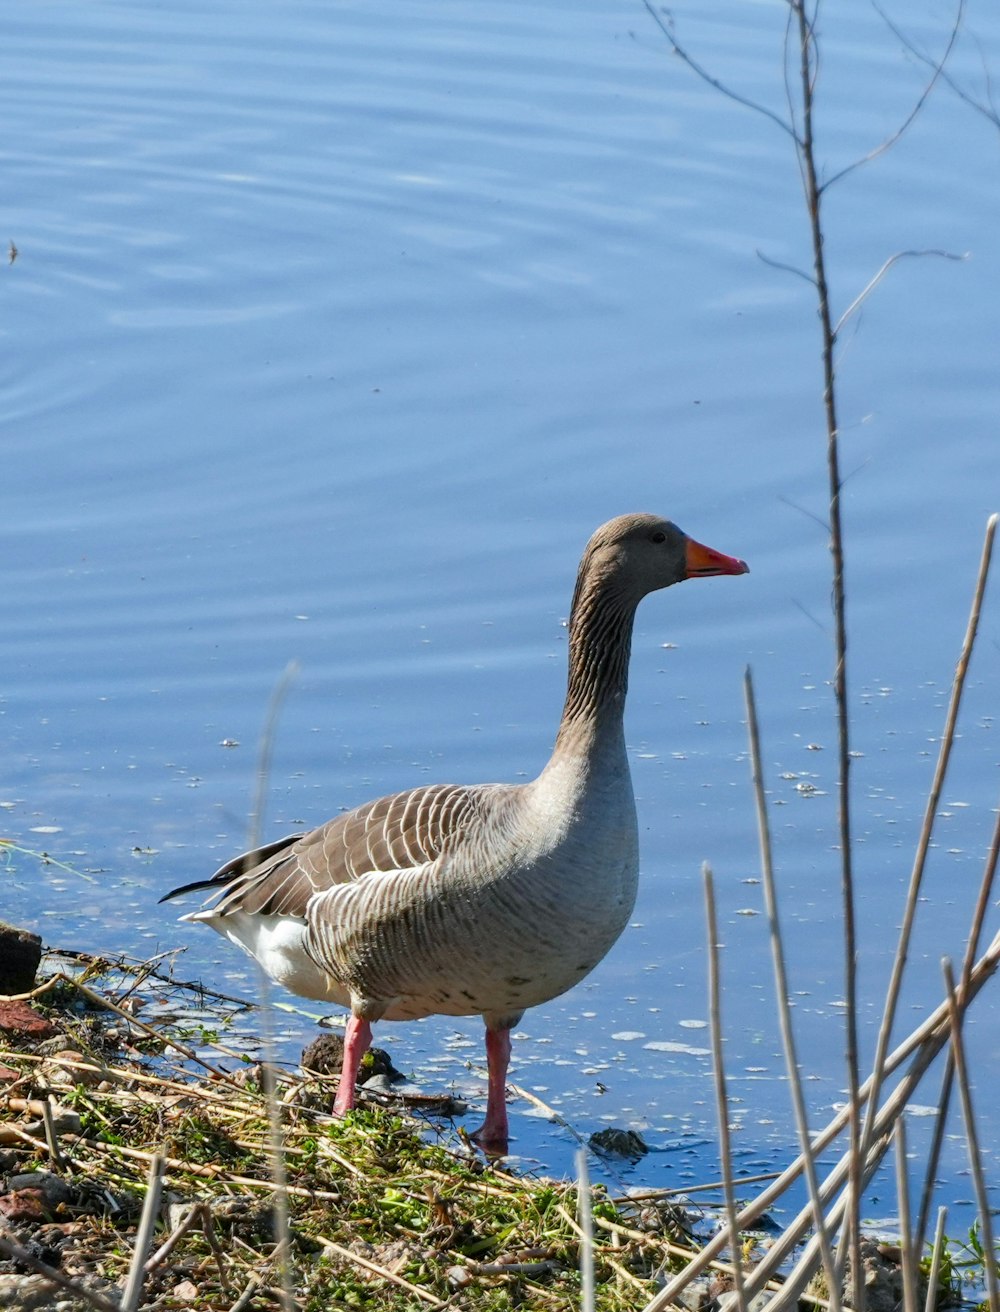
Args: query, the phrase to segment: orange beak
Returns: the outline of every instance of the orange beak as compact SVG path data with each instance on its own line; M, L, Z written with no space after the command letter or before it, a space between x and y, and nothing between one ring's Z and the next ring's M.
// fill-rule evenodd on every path
M686 547L686 578L705 577L715 575L736 575L749 573L749 566L742 560L726 555L689 538Z

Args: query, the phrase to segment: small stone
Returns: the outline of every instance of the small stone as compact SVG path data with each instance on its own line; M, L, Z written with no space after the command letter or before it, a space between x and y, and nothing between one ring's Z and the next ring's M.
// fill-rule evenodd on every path
M690 1281L677 1297L677 1302L690 1312L705 1312L712 1301L712 1296L710 1290L710 1281L706 1278L701 1278Z
M29 1189L38 1191L49 1206L53 1207L70 1200L71 1190L63 1179L50 1172L44 1171L33 1171L10 1176L7 1187L12 1191Z
M10 1192L0 1197L0 1214L10 1225L41 1224L49 1219L49 1210L44 1201L41 1190L35 1189L23 1189Z
M392 1094L392 1082L387 1074L376 1074L363 1081L363 1086L366 1091L387 1094Z
M83 1056L83 1051L66 1035L62 1033L55 1033L52 1037L46 1039L37 1045L35 1049L36 1054L43 1057L50 1057L58 1055L69 1055L74 1059L80 1060Z
M45 1073L50 1083L56 1086L73 1088L79 1085L91 1087L101 1081L100 1071L80 1068L79 1063L88 1061L85 1055L74 1049L63 1049L54 1053L44 1067Z
M24 1001L0 1000L0 1032L15 1040L40 1040L48 1038L56 1032L55 1027Z
M44 1277L37 1275L0 1274L0 1308L14 1309L18 1312L51 1312L57 1292L57 1287Z
M20 994L30 992L34 987L36 973L41 959L42 941L39 936L31 932L0 921L0 995Z
M185 1302L190 1303L197 1297L199 1291L197 1286L189 1280L183 1280L174 1287L172 1292L175 1297Z

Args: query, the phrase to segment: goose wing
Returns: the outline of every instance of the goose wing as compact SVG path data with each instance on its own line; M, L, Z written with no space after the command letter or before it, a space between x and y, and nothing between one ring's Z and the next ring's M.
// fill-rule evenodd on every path
M426 865L459 845L471 822L481 813L485 796L505 789L504 785L432 785L381 797L331 820L308 833L295 834L234 858L208 879L187 884L166 894L161 902L190 892L207 892L215 915L236 911L263 916L280 915L304 918L310 898L339 884L348 884L368 874L388 874Z

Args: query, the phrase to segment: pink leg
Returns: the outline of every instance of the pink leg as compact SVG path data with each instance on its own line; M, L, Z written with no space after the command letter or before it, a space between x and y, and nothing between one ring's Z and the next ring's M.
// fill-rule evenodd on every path
M355 1106L355 1085L360 1064L371 1043L372 1035L370 1023L351 1014L348 1020L345 1035L341 1075L333 1112L338 1117Z
M487 1027L485 1037L488 1073L488 1097L485 1123L472 1136L487 1153L506 1154L508 1146L508 1122L506 1106L506 1079L511 1051L510 1028L494 1030Z

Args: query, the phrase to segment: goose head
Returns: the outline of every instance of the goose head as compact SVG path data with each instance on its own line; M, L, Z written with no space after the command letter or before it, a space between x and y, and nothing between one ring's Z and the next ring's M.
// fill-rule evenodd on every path
M620 516L605 523L592 535L582 558L578 582L578 592L582 589L616 595L633 606L650 593L690 578L724 574L737 575L750 572L745 562L697 542L672 522L654 515L637 513Z

